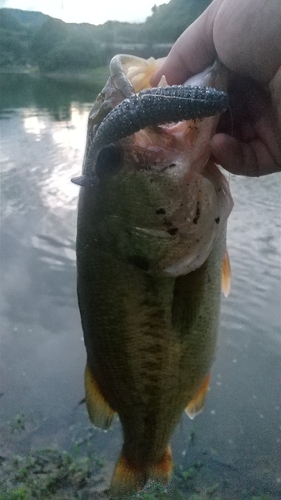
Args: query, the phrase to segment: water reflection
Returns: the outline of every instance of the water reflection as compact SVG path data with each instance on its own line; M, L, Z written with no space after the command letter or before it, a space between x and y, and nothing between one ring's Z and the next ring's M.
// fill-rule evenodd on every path
M57 122L47 113L36 114L34 109L20 109L2 125L1 152L3 211L2 216L11 212L13 206L23 211L28 210L42 204L55 210L60 209L75 209L74 200L77 196L77 188L70 181L71 177L79 172L81 168L83 151L85 142L87 119L90 105L74 103L70 106L70 120Z
M20 412L28 416L28 431L21 440L14 440L7 432L0 440L0 454L18 453L52 445L69 446L74 435L83 439L90 429L84 406L77 405L83 396L83 374L85 355L76 298L75 253L76 211L78 189L69 179L80 172L84 147L88 112L94 97L92 91L79 88L66 88L50 81L31 81L26 77L11 76L7 79L2 80L1 141L2 186L1 197L1 315L1 388L2 418L4 422ZM205 410L192 424L184 418L176 432L172 444L176 462L185 470L195 463L203 463L192 487L219 482L223 499L248 499L257 494L270 494L272 500L281 494L280 480L281 416L280 393L281 359L280 341L281 311L280 215L281 211L280 176L272 175L261 179L231 178L231 188L235 203L228 230L228 244L233 276L231 294L222 304L221 334L216 362L212 371L212 383ZM112 467L121 445L119 425L116 421L111 435L92 430L95 452L102 452Z
M69 181L81 169L88 114L91 104L87 104L88 90L64 88L44 80L34 81L24 76L5 75L2 81L1 140L1 163L2 177L1 200L1 286L2 342L1 379L4 395L2 400L4 416L11 417L21 410L29 414L38 411L50 418L59 413L69 411L69 400L73 408L83 395L83 368L75 381L68 382L68 376L78 365L83 366L85 357L76 297L75 256L76 208L78 188ZM56 382L62 378L64 404ZM64 364L60 358L62 352L68 361ZM91 91L91 100L95 97Z
M93 83L89 89L82 85L80 86L76 84L61 82L45 77L30 77L29 75L7 74L3 74L0 79L1 100L0 107L5 110L23 108L35 108L37 111L42 110L47 110L51 118L56 121L61 121L70 120L71 116L71 106L73 102L79 102L81 103L93 101L93 95L96 96L101 89L102 83Z

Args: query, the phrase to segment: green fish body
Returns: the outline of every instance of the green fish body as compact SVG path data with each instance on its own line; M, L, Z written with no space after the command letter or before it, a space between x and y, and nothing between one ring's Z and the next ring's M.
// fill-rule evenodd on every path
M169 440L184 411L192 418L202 409L208 386L210 370L215 357L219 324L222 269L226 248L226 225L232 202L227 182L217 166L208 160L208 142L218 119L212 118L160 127L149 127L111 146L97 160L96 171L100 171L90 188L81 188L79 200L77 235L78 298L87 354L87 363L85 375L86 398L89 415L94 425L104 428L109 427L115 413L119 415L124 437L123 448L112 479L111 492L118 494L129 494L141 488L150 477L166 484L171 475L172 461ZM112 106L112 92L106 91L117 83L113 73L90 118L89 125L92 131L105 114L101 107ZM125 70L129 73L131 66L126 62L123 76L127 84ZM131 57L136 68L139 61Z

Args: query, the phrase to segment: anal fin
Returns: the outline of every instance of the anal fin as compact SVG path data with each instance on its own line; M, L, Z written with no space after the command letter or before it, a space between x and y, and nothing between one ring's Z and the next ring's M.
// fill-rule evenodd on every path
M226 249L222 264L222 290L225 297L227 297L229 294L231 286L231 270L230 261L227 249Z
M85 381L86 403L89 416L92 423L97 427L104 429L108 429L110 426L113 419L115 413L106 401L101 393L94 376L88 364L86 364L85 373Z
M208 374L205 378L199 390L190 402L185 410L188 416L192 419L198 414L201 412L204 406L205 401L209 386L210 380L210 374Z

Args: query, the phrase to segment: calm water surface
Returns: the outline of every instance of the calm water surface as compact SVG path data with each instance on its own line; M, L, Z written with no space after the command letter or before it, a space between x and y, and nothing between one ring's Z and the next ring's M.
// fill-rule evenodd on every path
M0 439L0 452L2 456L53 446L69 449L86 432L92 432L96 452L105 458L110 475L122 441L118 421L113 424L113 432L91 431L84 404L79 404L84 395L83 380L85 353L76 298L75 253L76 214L78 187L70 183L71 177L80 173L86 134L87 115L101 84L93 91L65 86L46 80L30 80L28 76L3 75L1 86L1 169L2 173L1 206L1 419L4 430ZM175 462L185 470L197 461L203 464L199 479L206 487L218 482L223 498L240 500L268 494L271 499L281 498L281 232L281 202L280 175L271 175L261 179L230 177L230 183L235 205L228 225L228 244L233 276L230 296L222 301L221 331L216 362L213 367L211 388L204 412L192 422L184 417L175 433L172 444ZM11 423L19 414L25 422L25 430L22 436L16 439L5 432L5 423Z

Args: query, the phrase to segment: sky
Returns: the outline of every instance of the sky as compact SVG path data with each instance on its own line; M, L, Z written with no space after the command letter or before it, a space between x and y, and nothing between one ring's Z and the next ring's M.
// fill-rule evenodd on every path
M113 20L133 22L143 22L151 13L151 8L155 5L160 5L164 3L169 3L169 0L75 0L0 0L0 7L13 8L24 10L40 11L53 17L61 19L66 22L72 22L76 23L87 22L93 24L102 24L108 20Z

